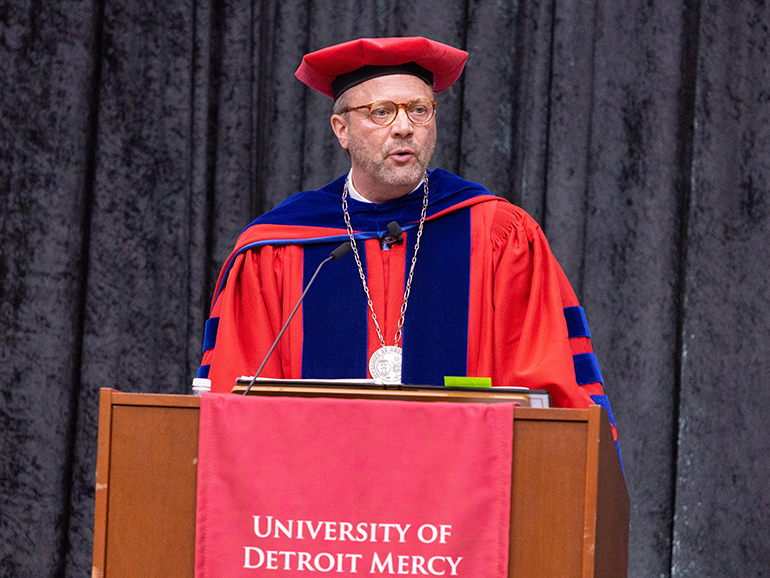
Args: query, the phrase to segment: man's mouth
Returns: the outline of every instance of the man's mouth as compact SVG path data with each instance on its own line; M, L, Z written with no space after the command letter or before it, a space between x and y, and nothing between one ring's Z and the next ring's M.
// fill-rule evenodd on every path
M415 157L415 153L412 149L402 148L397 148L390 152L389 156L398 162L404 162L409 160Z

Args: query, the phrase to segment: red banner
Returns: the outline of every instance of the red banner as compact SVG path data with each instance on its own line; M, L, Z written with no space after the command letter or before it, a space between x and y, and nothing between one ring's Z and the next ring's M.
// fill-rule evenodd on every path
M246 397L227 394L204 394L201 403L196 551L196 578L325 574L497 577L507 576L512 462L513 404L428 403L339 399Z

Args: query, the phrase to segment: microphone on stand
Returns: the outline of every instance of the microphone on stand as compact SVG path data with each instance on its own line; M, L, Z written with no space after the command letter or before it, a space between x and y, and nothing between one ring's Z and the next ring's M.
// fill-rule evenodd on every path
M328 257L323 261L319 265L315 271L294 308L273 343L257 371L249 384L243 394L244 395L248 394L274 350L295 314L322 267L328 262L337 260L352 249L351 243L346 241L332 251Z

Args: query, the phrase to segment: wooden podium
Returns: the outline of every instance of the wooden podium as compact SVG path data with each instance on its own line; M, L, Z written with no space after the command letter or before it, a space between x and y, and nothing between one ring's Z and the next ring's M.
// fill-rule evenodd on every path
M509 575L515 578L621 578L627 576L629 513L629 500L607 414L598 406L583 410L516 408L514 420ZM191 396L123 393L102 388L100 401L92 578L173 577L193 578L194 572L199 398ZM478 401L458 395L435 394L433 401ZM355 390L355 397L383 397L380 390ZM398 399L409 399L409 394L399 393Z

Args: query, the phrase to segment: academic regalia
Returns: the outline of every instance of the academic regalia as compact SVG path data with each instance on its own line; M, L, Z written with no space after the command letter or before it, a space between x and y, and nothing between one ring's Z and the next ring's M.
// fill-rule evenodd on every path
M442 385L444 376L490 377L494 386L519 386L549 390L555 407L585 407L597 403L609 409L583 310L537 223L525 211L490 193L483 187L437 168L429 174L429 204L403 327L402 383ZM298 193L245 228L220 274L206 327L203 362L197 376L210 378L213 391L230 391L240 375L254 374L320 262L347 237L341 203L345 176L318 190ZM261 376L279 378L367 378L369 357L380 347L353 254L325 265L262 372ZM422 186L408 195L379 205L348 199L349 212L374 307L387 345L393 345L423 202ZM403 228L405 242L384 250L380 242L392 220Z

